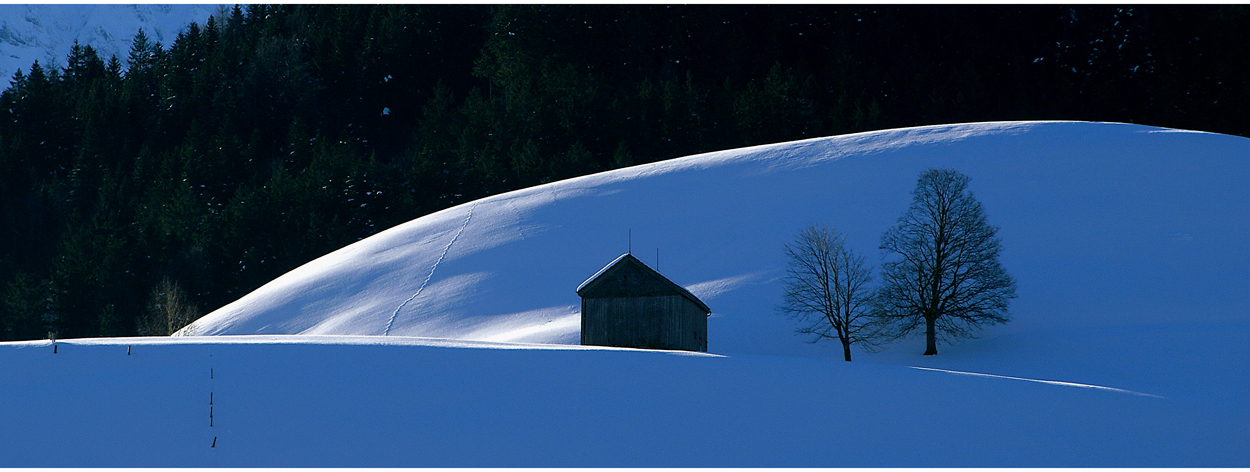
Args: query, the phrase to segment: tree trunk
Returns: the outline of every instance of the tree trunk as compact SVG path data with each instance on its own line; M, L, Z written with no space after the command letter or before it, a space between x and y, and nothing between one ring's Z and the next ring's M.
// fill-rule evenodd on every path
M926 316L926 350L923 355L937 355L935 331L935 324L936 318L933 318Z
M852 358L851 357L851 352L850 343L846 341L843 341L843 346L844 358L846 362L851 362Z

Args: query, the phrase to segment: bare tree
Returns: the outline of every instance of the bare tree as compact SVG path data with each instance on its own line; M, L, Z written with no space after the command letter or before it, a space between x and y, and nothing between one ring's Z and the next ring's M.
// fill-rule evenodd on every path
M890 327L890 336L897 339L924 325L926 334L926 355L937 355L936 342L939 337L944 341L973 336L982 325L1008 322L1008 300L1015 297L1015 282L999 264L1000 242L996 235L998 228L988 225L982 206L967 189L970 178L954 170L932 169L920 174L911 205L895 226L884 233L880 248L895 259L883 263L882 282L877 299L877 314L882 324Z
M138 329L140 335L161 336L170 335L187 325L199 317L198 306L189 300L180 286L165 276L161 281L150 293L145 315L140 321Z
M871 275L862 258L845 246L843 237L833 230L818 226L810 226L802 230L794 242L784 247L788 258L788 265L784 281L785 291L784 302L778 309L800 323L799 333L814 335L812 343L824 339L836 339L841 342L845 361L851 361L851 345L857 343L870 344L875 337L870 326L872 321L870 310L871 292L867 286Z

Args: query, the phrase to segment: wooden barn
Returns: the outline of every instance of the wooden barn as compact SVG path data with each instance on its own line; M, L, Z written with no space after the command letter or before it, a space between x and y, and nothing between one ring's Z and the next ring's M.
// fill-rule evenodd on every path
M582 298L581 345L590 345L696 351L707 352L707 320L710 310L704 303L684 288L672 282L630 254L625 254L613 261L579 286L575 292Z

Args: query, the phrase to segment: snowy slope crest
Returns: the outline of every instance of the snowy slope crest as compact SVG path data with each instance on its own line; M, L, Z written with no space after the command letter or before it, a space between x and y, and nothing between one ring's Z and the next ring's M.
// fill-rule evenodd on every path
M780 243L802 224L817 221L838 222L821 193L846 200L853 188L834 189L811 177L822 169L839 169L834 161L927 145L948 144L983 135L1012 135L1024 132L1030 125L1004 123L913 129L819 139L711 153L613 171L502 194L441 211L391 229L313 261L194 323L187 331L196 334L314 334L399 335L497 341L577 343L580 323L576 286L627 249L630 232L637 255L654 263L657 249L664 273L713 303L743 289L775 286ZM716 317L743 318L745 313L726 303L716 310ZM865 217L874 203L866 202L855 213Z
M1176 323L1244 323L1248 314L1236 295L1250 290L1250 245L1244 244L1250 234L1250 139L1122 124L1075 122L1002 122L934 126L854 134L715 152L595 174L489 197L412 220L308 263L190 325L191 334L290 334L399 335L486 341L578 343L580 301L573 289L626 250L631 231L633 253L700 297L713 309L709 324L710 352L825 357L828 346L807 344L795 336L793 323L775 313L784 263L782 248L805 224L822 223L838 228L853 249L877 262L879 237L906 209L918 174L932 167L952 168L971 176L971 190L985 206L990 223L1000 227L1003 266L1019 281L1018 297L1011 306L1013 322L986 330L986 343L1001 335L1044 331L1063 338L1056 330L1091 330Z
M115 54L124 66L134 37L141 28L152 41L168 47L191 22L202 23L219 10L217 5L176 4L172 5L140 4L132 5L110 4L78 5L58 4L0 4L0 79L4 88L8 86L8 80L20 69L26 74L36 60L43 67L66 67L65 60L75 40L84 46L89 45L96 49L102 60L106 61Z

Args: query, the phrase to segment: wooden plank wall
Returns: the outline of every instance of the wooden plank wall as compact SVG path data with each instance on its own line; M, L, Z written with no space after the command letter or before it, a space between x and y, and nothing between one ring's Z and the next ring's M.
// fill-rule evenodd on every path
M672 349L707 352L707 335L706 314L694 303L679 295L619 298L596 298L582 299L582 344L657 349Z

